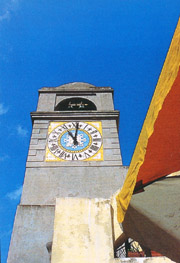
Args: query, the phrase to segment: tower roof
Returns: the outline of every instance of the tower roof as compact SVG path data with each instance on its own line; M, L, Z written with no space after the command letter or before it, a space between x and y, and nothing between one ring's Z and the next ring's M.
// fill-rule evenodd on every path
M58 92L69 91L97 91L95 92L102 91L111 91L112 93L112 88L110 87L97 87L91 84L83 82L74 82L65 84L55 87L44 87L39 90L39 92Z

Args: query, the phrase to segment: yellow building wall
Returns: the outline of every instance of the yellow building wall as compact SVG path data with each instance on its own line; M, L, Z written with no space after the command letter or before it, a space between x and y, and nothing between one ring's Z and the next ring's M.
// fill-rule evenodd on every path
M116 214L116 205L113 200L77 198L58 198L56 201L54 228L54 233L52 247L51 263L115 263L126 262L151 263L155 262L162 263L166 262L168 263L173 262L166 257L148 258L135 258L115 259L113 246L114 240L123 232L117 222Z
M56 206L54 228L54 233L52 251L52 255L51 262L54 263L82 263L80 262L89 263L98 263L103 262L105 263L112 259L114 254L113 249L111 211L111 207L108 201L103 201L96 199L88 199L66 198L61 198L56 200Z

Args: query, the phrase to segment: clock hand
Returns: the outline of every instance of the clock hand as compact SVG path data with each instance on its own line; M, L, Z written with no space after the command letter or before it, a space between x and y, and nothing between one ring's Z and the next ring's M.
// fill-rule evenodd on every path
M72 137L74 145L78 145L77 139L76 138L76 134L74 137L73 134L68 130L67 129L68 134Z
M77 136L79 125L79 123L77 121L75 134L74 141L74 145L78 145Z
M74 137L72 133L68 130L68 133L72 138L74 142Z

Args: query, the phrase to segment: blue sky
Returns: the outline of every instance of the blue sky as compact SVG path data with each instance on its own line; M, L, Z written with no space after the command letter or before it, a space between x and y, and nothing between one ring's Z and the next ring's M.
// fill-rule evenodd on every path
M178 20L180 7L179 0L90 0L56 0L52 1L38 0L0 0L0 135L0 155L1 177L0 196L1 200L0 207L0 222L2 254L2 263L5 263L13 224L16 207L19 202L24 176L26 158L31 132L30 112L35 111L38 98L38 89L44 86L56 86L66 83L79 81L86 82L99 86L111 86L115 92L114 100L115 108L120 110L120 139L123 161L124 165L129 165L137 140L167 52Z

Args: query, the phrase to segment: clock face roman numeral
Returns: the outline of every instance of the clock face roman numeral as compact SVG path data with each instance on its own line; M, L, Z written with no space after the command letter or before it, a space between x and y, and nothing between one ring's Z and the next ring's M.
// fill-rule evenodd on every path
M91 135L97 133L99 131L95 130L90 133Z
M99 147L95 146L97 145L92 145L91 144L90 149L94 151L98 151Z
M66 154L63 150L59 155L60 158L63 157L66 159L67 153Z
M62 150L58 148L54 151L53 152L56 156L60 156L59 155L61 151Z
M101 142L103 140L100 138L92 138L93 142Z
M72 125L75 129L77 126L77 122L72 122Z
M90 156L91 155L86 152L84 152L85 158L89 158Z
M88 124L87 124L82 128L85 129L88 127Z
M66 130L68 129L68 128L64 123L61 127Z
M58 149L58 145L54 144L53 143L50 147L49 145L49 149L52 151L56 151L54 150Z
M76 154L72 154L72 160L78 160L78 155Z

